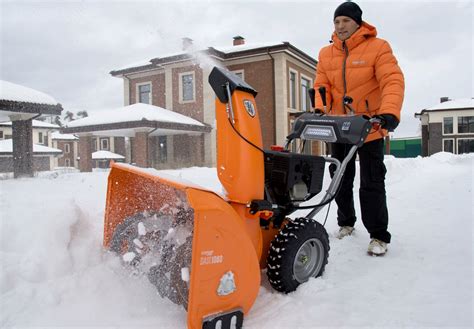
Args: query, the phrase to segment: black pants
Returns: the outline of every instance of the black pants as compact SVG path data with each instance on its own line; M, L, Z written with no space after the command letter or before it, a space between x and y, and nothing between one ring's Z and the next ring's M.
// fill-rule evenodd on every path
M356 170L355 165L356 154L359 153L360 175L360 184L359 195L362 219L364 225L369 233L371 238L375 238L390 244L391 234L387 231L388 225L388 212L386 203L385 180L386 168L383 162L384 154L384 150L383 139L378 139L373 141L365 143L357 152L349 162L343 177L339 192L335 199L338 206L338 222L339 226L349 226L353 227L356 221L356 216L354 207L353 188L353 184ZM342 162L349 150L351 146L343 144L331 144L331 155ZM330 165L330 173L332 178L335 168Z

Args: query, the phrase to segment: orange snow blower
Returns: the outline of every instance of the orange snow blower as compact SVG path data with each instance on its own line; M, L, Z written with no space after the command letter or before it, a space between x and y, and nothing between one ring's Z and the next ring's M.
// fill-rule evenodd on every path
M329 239L324 226L313 219L317 212L334 199L347 162L354 154L358 146L362 145L370 129L369 121L361 117L333 117L307 112L299 117L284 147L278 150L263 151L259 115L255 102L256 91L236 75L215 67L208 78L216 96L217 144L217 169L218 177L226 192L225 196L177 178L166 177L158 172L122 164L114 164L109 174L104 231L104 246L121 255L125 262L146 274L161 296L183 306L187 311L187 326L192 329L241 328L244 316L251 308L258 294L261 269L265 268L270 283L276 290L287 293L294 290L302 283L323 273L328 259ZM298 153L288 151L293 143L300 145L312 140L349 143L353 145L346 159L341 163L335 159ZM337 168L325 195L317 205L301 206L302 202L308 201L321 191L326 161L332 163ZM288 216L298 209L313 209L307 217L293 218Z

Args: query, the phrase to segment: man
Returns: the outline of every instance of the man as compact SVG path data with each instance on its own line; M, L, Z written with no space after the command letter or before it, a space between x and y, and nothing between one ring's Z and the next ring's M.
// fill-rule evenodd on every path
M384 136L398 126L404 94L404 78L390 47L387 41L377 38L377 32L375 28L362 20L362 10L355 2L344 2L334 12L334 24L335 30L332 36L332 44L325 47L320 51L314 88L317 90L322 86L326 87L327 113L333 115L362 115L380 118L382 130L371 131L364 145L358 150L360 169L360 185L359 196L363 223L370 235L371 240L367 252L373 255L384 255L391 238L388 228L388 214L386 202L385 181L386 168L383 162L384 154ZM356 220L353 197L353 184L355 173L355 155L348 164L336 202L338 206L338 223L340 227L337 237L342 238L352 234ZM332 144L331 155L341 161L350 148L343 144ZM317 96L316 108L323 109L322 100ZM335 168L330 168L332 176Z

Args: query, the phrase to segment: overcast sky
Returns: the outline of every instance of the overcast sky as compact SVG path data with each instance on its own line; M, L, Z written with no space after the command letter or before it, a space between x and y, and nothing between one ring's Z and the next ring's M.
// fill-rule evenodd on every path
M320 48L328 44L333 28L332 21L334 9L343 1L156 1L1 1L1 56L0 79L23 85L49 94L61 103L65 110L86 110L90 113L97 110L123 106L123 84L121 79L112 77L109 72L127 65L181 50L181 37L191 37L197 46L230 46L234 35L244 36L247 43L288 41L316 59ZM406 91L402 114L402 122L394 137L419 135L419 120L414 118L414 113L438 103L440 97L465 98L474 96L473 77L473 1L415 1L357 1L363 11L363 19L377 28L378 36L389 41L405 75Z

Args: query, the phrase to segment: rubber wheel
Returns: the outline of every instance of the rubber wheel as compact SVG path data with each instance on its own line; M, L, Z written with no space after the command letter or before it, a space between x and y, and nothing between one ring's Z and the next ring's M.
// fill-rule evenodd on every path
M267 273L268 279L273 288L279 292L288 293L296 290L299 285L307 281L312 277L318 277L322 275L328 262L328 255L330 247L328 235L324 227L319 223L313 220L302 217L289 222L279 233L271 243L267 260Z

